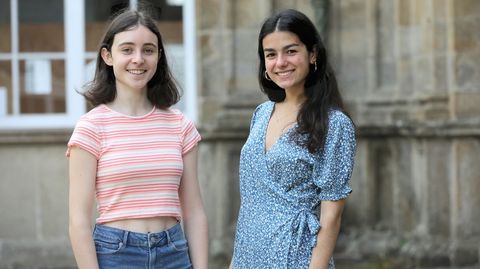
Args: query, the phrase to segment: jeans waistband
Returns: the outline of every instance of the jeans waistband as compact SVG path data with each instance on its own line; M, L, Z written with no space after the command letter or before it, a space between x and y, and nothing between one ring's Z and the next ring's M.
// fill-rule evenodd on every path
M170 228L164 231L153 233L144 233L134 232L116 228L111 227L100 224L96 224L94 228L93 235L94 238L97 239L105 238L110 240L114 240L130 246L151 247L166 245L170 243L173 237L178 236L179 233L182 233L182 229L180 223L178 223Z

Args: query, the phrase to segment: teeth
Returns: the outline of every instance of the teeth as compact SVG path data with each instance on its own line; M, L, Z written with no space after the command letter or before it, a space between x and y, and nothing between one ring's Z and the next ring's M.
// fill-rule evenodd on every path
M286 71L284 72L277 72L278 75L283 76L289 75L291 72L292 71Z
M136 75L141 74L146 72L146 70L134 69L136 70L128 70L129 73L136 74Z

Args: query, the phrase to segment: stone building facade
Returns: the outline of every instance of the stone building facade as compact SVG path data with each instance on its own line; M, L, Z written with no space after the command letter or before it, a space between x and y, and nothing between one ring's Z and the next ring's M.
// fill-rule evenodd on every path
M358 148L355 168L351 183L354 191L348 200L336 254L341 268L365 268L357 265L366 261L389 261L373 268L445 267L458 268L477 268L480 264L480 195L480 105L480 1L474 0L267 0L197 0L198 86L199 128L203 138L199 156L199 176L210 225L211 269L225 268L231 256L235 224L239 204L238 187L238 163L240 150L248 134L249 121L255 106L266 99L260 92L256 78L258 60L256 54L258 29L266 17L283 8L296 8L306 13L322 30L344 97L358 129ZM74 268L67 234L67 162L64 157L65 145L72 130L0 132L0 268ZM399 260L405 267L393 267Z
M415 265L430 266L448 265L457 266L479 264L480 226L476 225L480 220L480 199L477 194L480 190L480 172L478 166L480 147L480 112L477 104L480 97L480 37L475 29L480 26L480 1L355 1L332 1L329 43L344 91L359 129L359 144L355 174L352 182L357 192L352 195L346 214L346 227L364 228L386 236L385 244L369 243L371 235L360 237L359 243L367 243L366 254L401 256Z

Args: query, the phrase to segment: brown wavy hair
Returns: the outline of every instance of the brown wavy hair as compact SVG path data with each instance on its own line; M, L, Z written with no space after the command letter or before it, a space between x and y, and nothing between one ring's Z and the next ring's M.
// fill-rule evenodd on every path
M156 72L152 78L147 84L147 99L154 105L159 108L167 108L179 101L180 95L177 84L169 68L161 35L154 19L142 11L124 10L114 17L105 32L98 50L95 74L93 81L87 83L84 87L86 91L81 93L91 105L95 106L111 102L116 98L116 88L113 67L107 65L103 60L101 56L101 50L105 47L109 52L111 50L114 38L117 33L123 32L142 24L157 36L159 49L159 59L157 66Z

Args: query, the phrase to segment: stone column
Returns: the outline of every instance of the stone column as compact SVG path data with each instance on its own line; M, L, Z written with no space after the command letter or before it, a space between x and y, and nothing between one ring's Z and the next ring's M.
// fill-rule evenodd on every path
M233 249L234 232L239 206L239 194L238 169L240 150L247 136L251 116L256 105L265 100L259 89L256 76L257 70L257 37L260 25L263 19L269 15L271 10L271 3L267 1L202 0L197 3L199 24L198 35L200 47L199 60L200 83L199 96L200 131L203 138L200 146L199 163L199 178L202 189L209 222L211 264L209 268L225 268L230 261Z

